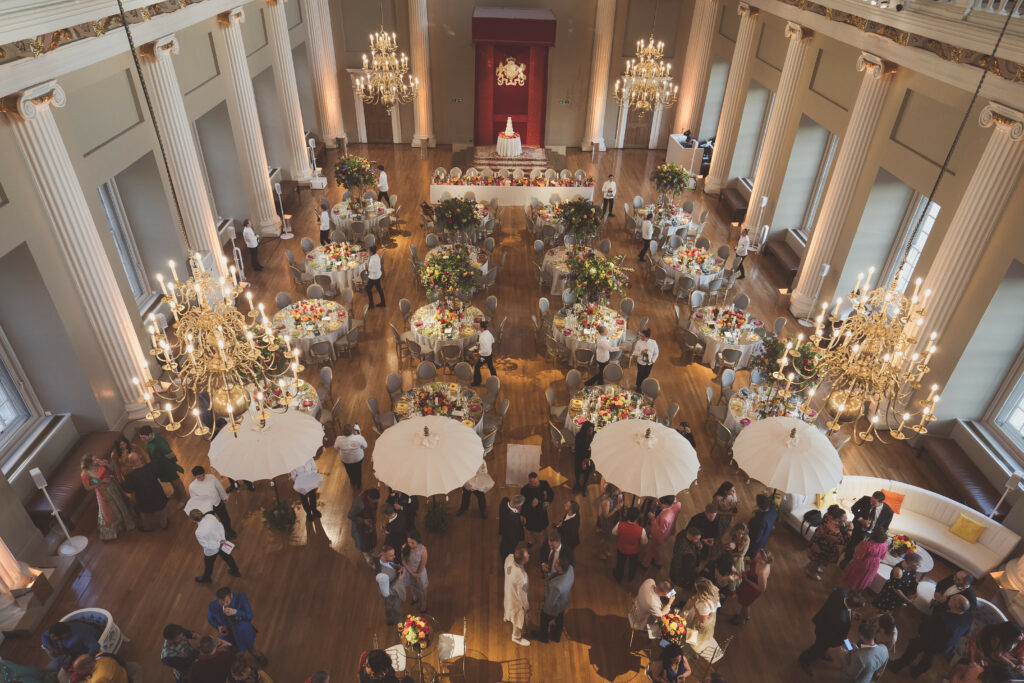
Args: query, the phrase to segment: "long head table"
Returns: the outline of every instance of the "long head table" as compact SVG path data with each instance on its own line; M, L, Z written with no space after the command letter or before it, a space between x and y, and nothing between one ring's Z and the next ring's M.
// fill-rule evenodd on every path
M579 195L593 202L594 186L584 187L569 186L565 187L549 186L544 187L528 186L449 185L443 184L430 184L430 202L435 204L441 200L441 196L446 192L452 197L461 197L470 190L475 194L477 201L488 202L495 197L500 205L523 206L529 203L535 196L541 203L548 204L552 202L552 196L556 196L563 201L571 199Z

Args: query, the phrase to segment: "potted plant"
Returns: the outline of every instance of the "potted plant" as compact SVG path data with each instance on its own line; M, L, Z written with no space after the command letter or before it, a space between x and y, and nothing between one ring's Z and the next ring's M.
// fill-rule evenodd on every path
M270 529L277 531L289 531L296 522L296 514L292 504L277 499L276 501L264 509L262 514L265 522Z

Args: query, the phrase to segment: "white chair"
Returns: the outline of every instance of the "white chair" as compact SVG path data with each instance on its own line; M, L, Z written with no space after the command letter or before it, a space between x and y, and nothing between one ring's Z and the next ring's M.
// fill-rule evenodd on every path
M467 625L467 618L463 617L463 630L462 635L445 633L438 636L437 647L438 658L441 665L440 675L451 678L452 665L462 662L462 677L465 678L465 659L467 651L466 643Z
M391 658L393 667L396 672L404 672L406 669L407 663L405 650L403 645L398 644L385 648L384 652Z
M98 641L101 651L114 654L118 652L125 642L130 641L124 635L116 624L111 614L106 610L99 608L86 608L71 612L60 619L61 622L81 622L91 624L100 630Z

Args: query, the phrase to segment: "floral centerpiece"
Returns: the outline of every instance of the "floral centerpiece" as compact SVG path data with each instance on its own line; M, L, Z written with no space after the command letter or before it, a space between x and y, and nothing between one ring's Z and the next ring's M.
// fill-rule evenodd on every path
M589 301L607 300L613 292L621 292L628 281L625 269L606 259L591 252L573 250L567 253L566 264L572 283L572 288L577 297L585 298Z
M662 616L662 634L664 639L681 646L685 643L685 640L687 631L685 618L675 613L670 612Z
M323 305L321 300L304 300L294 305L290 313L292 320L297 323L314 323L319 322L324 318L327 313L326 309Z
M497 136L501 139L517 139L521 136L516 132L509 134L503 131Z
M894 556L901 557L907 553L916 551L917 547L914 541L906 535L895 535L890 539L889 546L890 553Z
M574 235L578 241L585 241L594 237L601 230L602 222L598 207L590 201L584 198L578 198L562 203L557 207L556 214L565 228L566 233Z
M679 196L690 187L690 173L685 169L674 163L663 163L656 168L650 177L656 188L660 193Z
M342 157L334 168L334 176L338 186L343 186L353 192L353 200L360 200L366 186L376 186L375 163L363 157L355 156Z
M320 251L325 259L329 262L329 265L335 268L346 265L349 260L351 260L355 252L348 243L332 243L320 247ZM312 260L316 259L317 255L312 251L307 254L307 259Z
M435 222L443 226L447 229L461 230L465 231L474 227L478 223L475 213L476 203L462 198L450 198L441 201L435 209Z
M415 405L417 412L425 416L436 415L445 416L450 415L457 405L451 401L446 393L441 391L432 391L424 389L419 391L415 397Z
M439 250L429 255L419 273L421 283L428 292L440 298L451 299L460 293L473 291L480 279L480 271L473 267L470 253L467 247L459 244L448 250Z
M633 412L633 407L629 397L621 394L601 394L598 400L598 415L606 420L616 420L631 419Z
M744 311L735 309L730 307L726 308L712 307L711 312L714 318L714 322L719 329L727 329L731 328L739 330L749 321Z
M525 176L520 178L495 176L487 177L468 177L463 176L453 179L448 178L440 173L435 173L432 178L432 184L437 185L464 186L470 185L502 187L593 187L595 181L591 175L583 179L578 179L574 177L565 179L558 178L550 179L542 177L532 178Z
M411 615L407 615L400 627L401 639L404 646L409 649L414 650L422 650L426 649L430 635L430 626L425 618Z

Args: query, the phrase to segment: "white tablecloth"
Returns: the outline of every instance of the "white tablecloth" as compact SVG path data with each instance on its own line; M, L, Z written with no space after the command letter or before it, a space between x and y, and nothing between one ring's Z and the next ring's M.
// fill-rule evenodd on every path
M333 357L333 343L348 332L350 325L350 317L342 305L330 300L304 300L292 304L276 313L272 322L279 334L290 336L292 344L302 350L302 358L308 357L312 344L321 341L326 341L332 344L331 352ZM318 305L323 307L327 312L323 321L315 323L303 323L292 316L292 312L304 305Z
M706 274L700 271L690 272L687 268L688 262L684 255L681 259L680 254L687 251L683 248L667 249L662 256L662 261L667 273L677 282L681 276L687 275L695 279L699 289L706 289L715 278L720 277L725 262L718 263L710 268L711 272ZM720 261L715 255L708 256L715 261Z
M390 216L395 212L381 202L375 201L372 209L368 211L366 215L354 214L350 211L349 202L342 202L334 206L331 211L331 220L336 227L349 234L352 221L364 221L367 232L372 232L380 238L380 220L386 216Z
M653 407L647 405L646 401L640 393L613 385L603 385L599 386L586 387L571 398L564 424L565 429L574 434L578 432L583 420L588 420L595 424L595 428L600 430L599 423L603 420L607 423L612 423L621 419L640 419L653 421L657 419L657 414ZM622 418L616 414L603 417L599 415L597 402L602 394L622 396L628 412L628 417Z
M554 318L553 327L553 334L558 341L567 347L569 354L573 354L576 348L596 349L597 332L595 327L588 327L582 330L576 324L569 335L565 334L567 321L565 315L569 312L580 309L585 304L575 304L571 309L560 309ZM598 306L598 313L602 323L607 327L609 340L612 347L613 354L626 332L625 319L617 312L606 306Z
M702 363L714 369L716 365L716 356L719 351L725 348L735 348L741 350L741 355L735 369L738 370L747 367L753 354L761 350L763 343L760 338L746 343L732 343L726 341L716 333L706 334L702 329L702 321L693 317L688 328L704 341L705 348Z
M414 312L410 319L410 328L414 335L414 339L421 347L424 352L429 352L433 354L435 363L440 365L442 361L441 346L447 343L459 344L462 348L463 352L477 341L479 334L475 326L475 318L484 319L482 311L474 306L468 306L463 311L463 318L452 330L450 335L445 334L439 329L439 325L436 321L437 312L436 304L427 304ZM420 321L423 325L416 325Z
M573 186L563 187L503 186L471 185L454 185L430 184L430 201L433 205L439 202L443 194L447 192L451 197L462 197L467 191L472 191L478 201L488 202L493 198L497 198L499 205L513 205L521 207L530 204L532 198L536 198L542 203L547 204L551 203L553 194L564 201L579 196L592 201L594 194L594 187L577 187Z
M548 250L545 254L542 265L543 271L551 275L552 284L551 291L553 295L560 296L566 288L568 283L569 273L568 267L566 263L567 251L568 247L559 247ZM604 256L592 249L590 255L603 260Z
M498 156L506 158L516 157L522 154L521 138L517 136L510 138L499 135L496 144L496 152Z
M349 289L354 289L354 281L364 269L369 254L359 245L349 245L354 249L360 250L353 253L353 258L342 266L326 257L323 246L318 247L306 255L306 272L315 275L329 275L336 290Z

